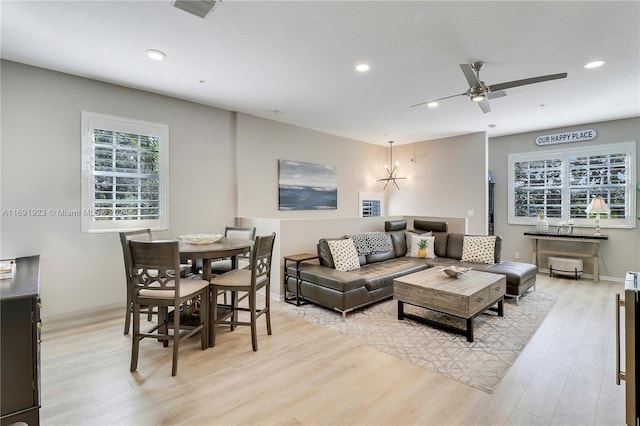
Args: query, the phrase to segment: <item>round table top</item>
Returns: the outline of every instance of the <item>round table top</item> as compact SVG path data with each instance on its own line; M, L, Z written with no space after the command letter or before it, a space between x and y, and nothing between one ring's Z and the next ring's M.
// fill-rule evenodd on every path
M215 258L232 256L238 254L248 251L253 246L254 241L250 239L240 238L223 238L213 243L205 244L194 244L186 242L182 240L179 241L179 250L182 255L189 255L198 258Z

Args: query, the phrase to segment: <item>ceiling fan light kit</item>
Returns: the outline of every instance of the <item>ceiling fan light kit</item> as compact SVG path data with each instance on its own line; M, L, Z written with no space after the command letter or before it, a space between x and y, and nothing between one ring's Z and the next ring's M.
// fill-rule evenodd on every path
M412 105L409 107L416 107L426 104L431 107L434 103L437 105L437 101L459 96L468 96L472 102L477 103L483 112L486 113L492 111L488 100L506 96L506 89L558 79L566 78L568 73L561 73L541 76L500 83L487 86L480 78L480 72L485 66L485 61L477 61L470 64L460 64L460 67L469 85L467 91L463 93L445 97Z

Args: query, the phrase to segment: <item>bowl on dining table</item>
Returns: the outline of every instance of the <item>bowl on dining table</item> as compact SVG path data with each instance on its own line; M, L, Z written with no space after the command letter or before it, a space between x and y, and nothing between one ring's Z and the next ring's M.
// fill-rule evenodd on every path
M471 268L465 267L451 266L447 266L449 267L442 267L441 266L440 271L445 273L448 276L453 278L457 278L461 275L465 275L465 273L472 269Z
M186 235L180 235L179 238L185 242L191 244L201 244L199 245L210 244L219 241L223 236L220 234L188 234Z

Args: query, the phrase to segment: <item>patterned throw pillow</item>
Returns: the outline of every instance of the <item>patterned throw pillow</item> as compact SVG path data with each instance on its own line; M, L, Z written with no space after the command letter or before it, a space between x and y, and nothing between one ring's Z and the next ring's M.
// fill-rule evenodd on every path
M419 257L419 242L422 240L426 240L426 254L425 258L436 259L434 248L435 242L435 237L431 236L419 235L411 235L411 246L409 254L410 257Z
M407 251L406 256L411 256L411 236L414 235L418 235L416 232L406 231L405 232L405 236ZM431 237L432 235L432 231L430 231L419 235L425 237Z
M347 271L360 269L360 264L358 258L358 256L354 242L350 238L337 240L327 240L336 270Z
M495 264L495 252L496 236L463 236L463 248L461 261L468 262L491 264Z

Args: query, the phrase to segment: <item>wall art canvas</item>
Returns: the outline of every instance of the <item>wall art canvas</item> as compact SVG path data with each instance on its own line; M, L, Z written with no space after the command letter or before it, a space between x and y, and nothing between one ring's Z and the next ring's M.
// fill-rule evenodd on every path
M324 210L337 209L337 172L335 166L287 160L279 160L279 210Z

